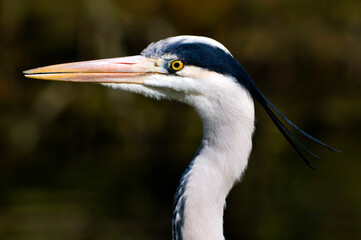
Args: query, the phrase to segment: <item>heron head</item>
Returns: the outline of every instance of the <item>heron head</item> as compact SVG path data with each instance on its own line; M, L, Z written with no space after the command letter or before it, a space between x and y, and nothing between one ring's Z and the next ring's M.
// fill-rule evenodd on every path
M168 98L188 103L192 105L201 98L213 98L221 93L229 93L231 89L246 87L246 84L240 85L240 71L245 71L224 46L211 38L192 36L178 36L165 39L151 44L138 55L136 56L106 59L53 65L29 70L24 72L25 77L49 80L80 82L90 82L103 84L111 87L141 94L158 99Z

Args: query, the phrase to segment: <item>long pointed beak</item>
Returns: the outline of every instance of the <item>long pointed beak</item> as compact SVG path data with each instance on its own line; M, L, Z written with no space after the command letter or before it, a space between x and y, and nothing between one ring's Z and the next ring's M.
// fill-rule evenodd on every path
M145 78L153 74L165 74L167 73L162 66L164 60L147 58L142 56L132 56L128 57L114 58L98 60L78 62L53 65L29 70L23 72L26 77L31 78L49 80L79 82L110 83L122 83L143 84Z

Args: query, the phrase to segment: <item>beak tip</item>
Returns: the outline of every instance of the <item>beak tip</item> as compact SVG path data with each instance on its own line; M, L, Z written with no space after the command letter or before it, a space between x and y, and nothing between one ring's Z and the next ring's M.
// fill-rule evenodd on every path
M36 69L33 69L25 70L21 73L23 73L25 77L30 78L37 78L36 76L39 74L36 74L41 72L37 70L39 69L34 68Z
M24 70L22 73L26 76L31 74L33 71L31 70Z

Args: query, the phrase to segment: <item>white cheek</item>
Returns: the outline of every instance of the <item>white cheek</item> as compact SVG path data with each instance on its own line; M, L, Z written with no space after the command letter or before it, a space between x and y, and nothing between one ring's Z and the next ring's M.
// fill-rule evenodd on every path
M192 66L187 66L182 70L178 72L178 75L186 79L193 79L193 88L197 89L197 92L204 96L211 97L217 95L221 92L227 92L233 88L239 85L233 77L223 75L219 73L198 67Z
M185 66L182 70L178 72L178 75L183 77L187 77L195 79L206 79L212 77L214 77L211 75L218 74L212 71L210 71L206 69L194 66Z

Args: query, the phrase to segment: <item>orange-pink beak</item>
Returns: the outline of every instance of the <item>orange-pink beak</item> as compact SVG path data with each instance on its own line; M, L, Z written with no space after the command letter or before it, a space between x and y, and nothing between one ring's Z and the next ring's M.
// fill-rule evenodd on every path
M143 84L145 78L153 74L165 74L168 72L162 67L164 60L160 59L153 59L140 56L133 56L129 57L113 58L107 59L60 64L37 68L25 71L24 72L25 76L29 78L48 80L79 82L108 83L122 83Z

